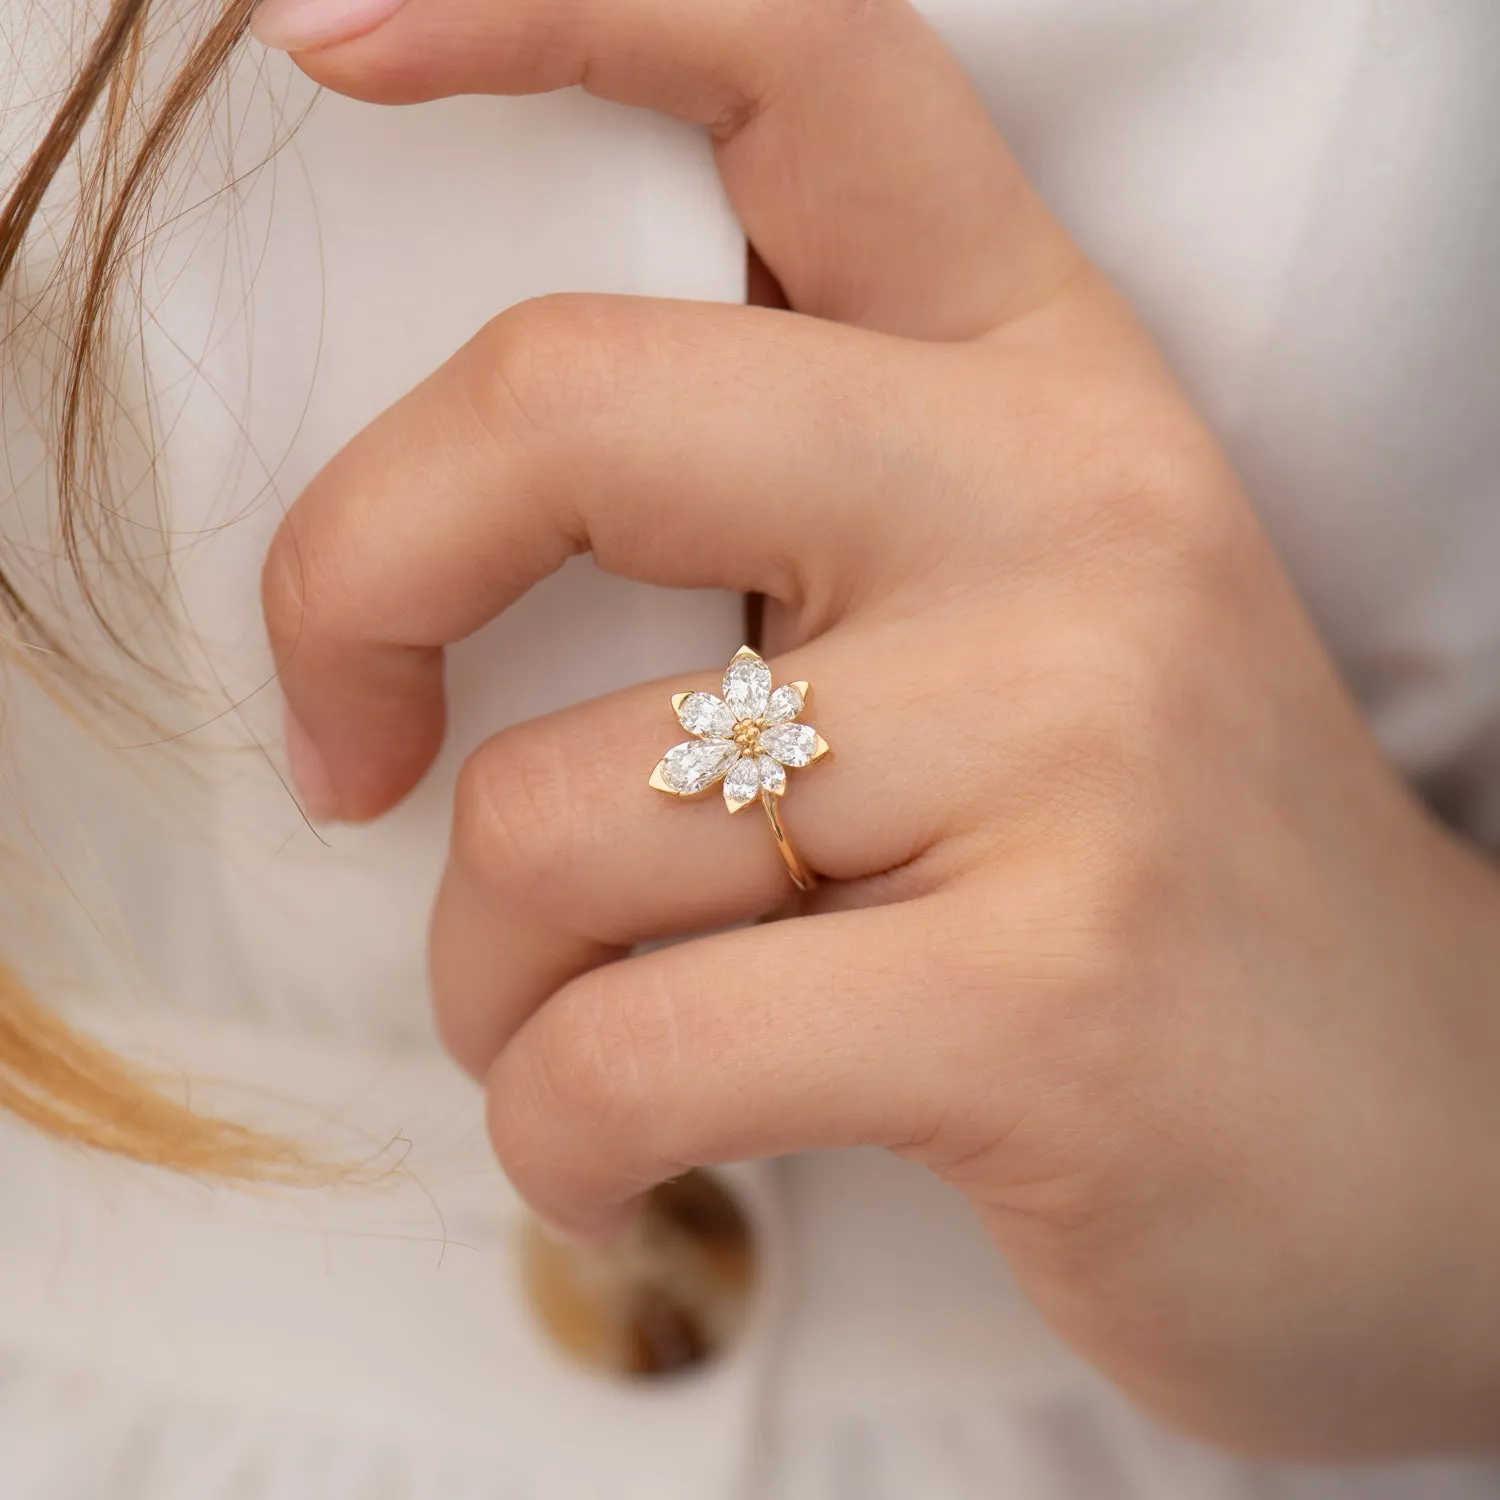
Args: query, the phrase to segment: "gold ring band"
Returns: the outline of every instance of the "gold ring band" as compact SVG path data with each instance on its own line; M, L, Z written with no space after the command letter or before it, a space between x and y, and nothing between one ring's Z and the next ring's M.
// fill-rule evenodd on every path
M784 828L774 798L764 793L761 799L773 834L777 850L789 875L800 892L810 892L817 884L817 878L802 861Z

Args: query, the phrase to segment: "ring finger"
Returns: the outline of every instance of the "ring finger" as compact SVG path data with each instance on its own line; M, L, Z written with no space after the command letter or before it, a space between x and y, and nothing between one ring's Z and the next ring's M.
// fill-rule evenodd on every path
M654 761L690 736L670 719L672 688L719 694L717 677L700 676L633 689L501 732L474 754L460 779L449 860L431 923L431 974L439 1024L447 1044L466 1069L481 1075L524 1019L567 981L645 941L724 927L770 913L795 893L750 787L740 816L728 817L722 772L688 806L646 784ZM777 685L805 680L828 687L797 716L810 734L773 729L770 742L793 766L786 772L762 759L772 791L785 780L786 825L807 865L829 878L851 882L909 866L944 837L952 815L928 779L913 775L910 760L885 751L893 706L921 700L929 657L906 632L839 631L772 665ZM812 753L812 730L841 753L833 766L796 764ZM934 706L923 735L943 731L941 704ZM695 743L729 734L727 704L720 724ZM742 722L778 717L753 703Z

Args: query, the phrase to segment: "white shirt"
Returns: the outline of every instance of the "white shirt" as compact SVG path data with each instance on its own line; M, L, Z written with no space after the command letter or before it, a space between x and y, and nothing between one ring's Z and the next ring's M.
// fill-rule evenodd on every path
M1495 1493L1500 1472L1459 1463L1342 1474L1263 1470L1218 1459L1142 1420L1039 1327L959 1201L921 1173L869 1152L812 1156L742 1178L768 1249L769 1284L754 1335L713 1377L647 1393L618 1391L564 1368L528 1326L509 1277L514 1202L487 1158L473 1092L436 1053L422 995L422 930L445 839L451 775L465 752L500 725L635 680L715 663L738 644L738 601L624 585L577 561L453 655L453 732L439 768L410 802L375 828L310 834L269 762L241 747L277 731L255 596L258 564L282 506L337 447L505 305L550 289L736 299L744 254L701 139L671 124L570 94L384 111L324 98L274 165L176 225L159 252L145 343L178 583L170 608L202 691L168 726L199 729L185 758L96 748L26 691L12 725L13 839L29 865L4 938L48 992L97 996L109 1035L194 1080L227 1079L225 1107L300 1129L335 1114L345 1142L412 1141L411 1176L380 1191L248 1202L87 1159L7 1128L0 1137L0 1495L6 1500L323 1500L485 1496L820 1500L1229 1500L1233 1497L1460 1500ZM936 0L929 8L1047 198L1138 307L1238 463L1295 577L1393 757L1475 834L1500 845L1500 388L1499 12L1486 0ZM239 94L240 162L263 156L274 111L246 77ZM26 409L12 399L5 417L11 471L28 473ZM223 156L208 153L181 188L185 205L224 180ZM12 103L46 97L32 64L4 81ZM36 104L3 127L7 150L36 122ZM273 62L274 97L299 100L304 90ZM0 0L15 37L30 0Z

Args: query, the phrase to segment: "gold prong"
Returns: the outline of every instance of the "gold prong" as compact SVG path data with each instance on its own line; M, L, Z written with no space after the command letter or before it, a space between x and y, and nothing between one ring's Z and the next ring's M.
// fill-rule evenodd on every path
M805 705L811 694L811 684L805 681L797 681L789 684L789 686L797 691L803 700Z
M664 778L665 759L657 764L650 777L649 784L652 788L676 797L682 797L681 793L667 783Z
M831 748L821 735L817 735L815 748L809 762L811 764L831 754Z
M759 659L760 654L751 647L747 645L743 645L735 654L731 661L731 666L734 661L746 658L752 658Z
M681 708L683 704L691 695L689 692L672 694L672 705L674 713L680 714Z
M726 804L731 815L739 812L756 801L759 795L758 793L745 800L734 800L726 798Z

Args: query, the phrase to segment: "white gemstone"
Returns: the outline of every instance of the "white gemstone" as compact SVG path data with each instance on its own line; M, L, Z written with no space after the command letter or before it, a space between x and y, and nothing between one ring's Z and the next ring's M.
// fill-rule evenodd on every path
M771 680L770 667L757 655L747 654L735 657L727 670L723 682L724 698L737 720L759 720L765 712L770 692Z
M735 724L735 715L728 705L715 695L696 691L686 697L678 710L679 721L688 732L705 739L728 739L732 736Z
M759 775L755 758L745 757L734 763L724 781L724 794L726 802L732 805L748 803L759 794Z
M694 740L674 746L664 758L662 764L662 778L676 792L688 795L704 790L728 770L739 757L739 748L731 741L707 740Z
M766 730L761 736L760 745L761 750L786 766L799 767L808 765L812 760L817 744L817 735L810 726L794 723L774 726Z
M779 724L796 719L803 709L804 701L801 691L794 685L788 684L777 689L771 694L764 717L768 724Z
M758 761L758 770L760 783L763 789L772 795L779 796L784 793L787 780L786 772L783 766L768 755L762 755Z

